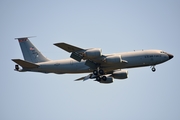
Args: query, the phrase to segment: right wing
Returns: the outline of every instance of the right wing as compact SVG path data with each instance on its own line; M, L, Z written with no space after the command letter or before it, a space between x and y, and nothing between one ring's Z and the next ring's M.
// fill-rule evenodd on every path
M96 78L96 76L92 74L90 74L88 75L77 79L74 81L78 81L83 80L84 81L90 79Z

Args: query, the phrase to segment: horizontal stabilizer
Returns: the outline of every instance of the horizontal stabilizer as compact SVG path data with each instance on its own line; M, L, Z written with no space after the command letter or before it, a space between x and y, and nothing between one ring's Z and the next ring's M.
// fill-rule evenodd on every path
M19 65L24 68L35 68L39 67L39 66L33 63L29 62L19 59L12 59L12 61L13 61Z
M68 52L75 52L83 50L82 48L79 48L75 46L65 43L57 43L53 44L57 46L58 47L59 47L64 50Z

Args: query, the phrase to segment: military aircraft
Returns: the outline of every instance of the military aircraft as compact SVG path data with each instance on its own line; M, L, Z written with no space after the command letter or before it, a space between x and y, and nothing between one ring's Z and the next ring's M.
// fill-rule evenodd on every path
M145 50L128 52L109 54L102 54L102 50L99 48L95 48L85 49L78 47L65 43L55 43L54 45L70 53L71 53L70 57L69 59L57 60L51 60L45 57L44 56L30 41L28 37L25 37L21 38L16 38L19 42L24 58L24 60L18 59L12 59L16 64L14 70L19 72L32 71L30 72L52 73L60 74L71 73L89 73L88 75L75 80L75 81L93 79L101 83L112 83L114 79L126 79L128 76L128 71L123 69L129 68L142 67L147 66L151 66L152 71L154 72L156 71L155 66L156 65L160 64L169 60L173 58L173 55L163 51L164 50Z

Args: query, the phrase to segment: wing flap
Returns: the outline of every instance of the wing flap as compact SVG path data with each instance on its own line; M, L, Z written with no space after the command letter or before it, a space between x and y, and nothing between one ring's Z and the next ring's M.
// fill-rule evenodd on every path
M19 59L12 59L12 61L13 61L24 68L36 68L40 66L33 63Z

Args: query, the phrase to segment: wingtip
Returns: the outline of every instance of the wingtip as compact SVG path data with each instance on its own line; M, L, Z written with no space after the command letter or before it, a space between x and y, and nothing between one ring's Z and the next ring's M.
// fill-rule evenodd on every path
M52 45L58 46L65 43L62 42L60 43L55 43Z
M22 60L20 59L10 59L13 61Z

